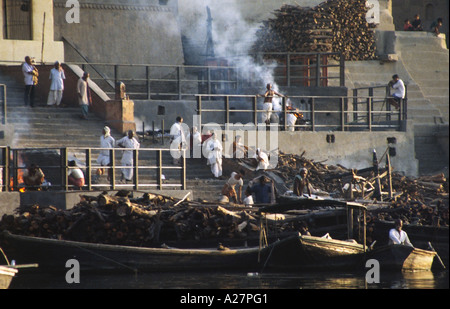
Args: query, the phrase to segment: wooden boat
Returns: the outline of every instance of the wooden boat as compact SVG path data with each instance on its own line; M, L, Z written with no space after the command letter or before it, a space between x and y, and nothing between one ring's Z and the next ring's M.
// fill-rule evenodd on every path
M289 248L282 247L286 244L281 243L267 260L267 265L271 268L282 270L320 270L355 269L362 266L364 259L364 246L354 241L341 240L312 236L299 236L297 245Z
M242 248L221 250L215 249L148 248L90 243L15 235L5 230L1 235L3 245L16 260L22 263L37 262L40 269L51 271L67 271L66 262L76 258L82 271L120 270L125 271L129 270L137 272L201 270L242 270L256 272L271 270L283 270L351 268L362 264L363 245L351 242L312 236L293 235L263 247Z
M15 260L21 263L37 262L40 269L52 271L67 271L66 262L72 259L76 259L80 266L80 270L127 270L147 272L158 271L210 270L224 270L239 269L249 271L260 271L271 252L276 252L280 250L293 250L299 243L299 235L294 235L275 242L264 247L238 248L226 248L225 250L211 249L150 248L90 243L15 235L7 231L3 231L0 237L4 247ZM269 268L276 267L272 262ZM293 258L289 262L296 263Z
M0 264L0 289L7 289L10 285L11 281L18 271L18 270L9 266L1 266Z
M299 240L297 246L289 248L283 248L281 243L268 259L268 264L272 267L288 269L308 269L312 270L341 269L358 269L363 265L366 250L365 241L358 243L350 237L348 240L339 240L328 237L306 236L307 235L299 236ZM347 223L348 236L352 236L353 222L353 210L357 209L362 211L365 219L366 207L357 203L321 198L288 197L274 205L265 206L260 209L260 213L283 213L293 210L322 208L324 213L331 213L336 216L336 212L329 208L345 209L348 214L347 218L349 219ZM365 223L363 229L363 238L365 239Z
M379 262L381 271L386 270L394 270L417 271L431 270L434 259L437 253L436 252L412 247L406 245L396 244L394 245L388 245L380 247L368 252L367 259L374 259Z

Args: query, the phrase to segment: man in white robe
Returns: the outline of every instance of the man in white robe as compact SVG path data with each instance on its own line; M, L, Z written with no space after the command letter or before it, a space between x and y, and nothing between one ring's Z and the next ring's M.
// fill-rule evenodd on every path
M269 166L269 160L268 155L259 148L257 148L256 151L255 158L257 161L257 166L256 170L260 170L260 169L264 170L268 168Z
M214 132L213 135L209 141L207 145L207 149L209 150L208 161L208 165L211 165L211 170L215 177L217 178L221 176L222 176L222 144L217 138L216 134Z
M170 133L170 152L173 158L173 164L177 165L180 164L181 151L186 145L186 140L184 132L182 126L183 118L179 116L178 116L175 123L171 126Z
M121 164L123 166L131 166L129 167L122 167L122 174L125 181L132 181L133 175L133 150L125 150L122 155ZM140 147L140 143L134 138L134 134L132 130L129 130L126 136L117 141L117 145L122 148L131 149L137 149Z

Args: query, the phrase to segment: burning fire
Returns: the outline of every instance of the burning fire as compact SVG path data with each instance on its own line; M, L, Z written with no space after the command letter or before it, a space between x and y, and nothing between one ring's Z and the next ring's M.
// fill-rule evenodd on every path
M15 191L17 190L20 192L25 192L25 184L23 178L23 168L19 168L17 171L17 185L15 188L14 183L14 176L10 177L10 185L11 191Z
M25 168L25 164L24 164L21 156L19 154L17 165L18 165L17 172L17 182L15 185L14 180L14 175L10 177L10 190L13 191L25 192L26 191L25 187L26 187L23 177L24 172Z

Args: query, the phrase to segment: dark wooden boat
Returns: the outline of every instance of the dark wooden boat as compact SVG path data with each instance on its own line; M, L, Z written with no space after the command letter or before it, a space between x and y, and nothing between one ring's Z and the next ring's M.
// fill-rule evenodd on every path
M74 258L78 261L81 270L88 271L114 270L147 272L158 271L213 270L242 270L252 272L260 272L268 270L284 270L352 268L361 265L364 251L363 245L351 242L312 236L293 235L263 247L242 248L221 250L211 249L148 248L90 243L15 235L5 231L1 235L3 245L14 259L21 263L37 262L40 269L51 271L67 271L66 262Z
M52 271L67 271L66 264L68 260L74 259L78 261L81 270L115 270L150 271L219 270L231 270L260 271L265 264L270 253L280 250L294 251L299 243L299 235L294 235L272 243L265 247L237 248L227 248L224 250L210 249L151 248L89 243L15 235L7 231L3 231L0 237L2 245L17 262L24 263L34 262L39 264L40 269ZM270 263L269 268L276 268L276 264ZM292 259L288 262L296 263L296 259Z
M368 252L367 259L374 259L379 262L381 271L386 270L394 270L417 271L430 271L437 252L426 250L404 245L396 244L394 245L388 245L380 247Z
M18 271L18 270L9 266L1 266L0 264L0 289L8 289L13 278L15 276Z

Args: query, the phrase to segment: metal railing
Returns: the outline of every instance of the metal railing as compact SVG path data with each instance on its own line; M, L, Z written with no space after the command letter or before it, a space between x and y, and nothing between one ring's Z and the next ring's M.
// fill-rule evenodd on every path
M7 123L7 88L5 84L0 84L0 110L1 108L0 115L0 123L4 125Z
M400 106L399 110L391 110L389 104L384 104L386 98L369 96L364 97L332 96L290 96L289 100L296 111L289 110L286 105L286 97L279 98L280 109L271 112L278 117L278 121L272 121L271 126L276 125L281 130L328 131L387 131L391 130L400 131L404 130L404 121L406 117L405 105ZM202 126L206 123L216 123L225 128L226 123L261 123L261 115L267 111L258 107L261 99L256 95L205 95L197 94L197 113L199 120L198 125ZM294 112L301 113L304 117L294 125L288 125L287 114ZM358 104L357 108L351 104L355 99L359 100L364 99L365 105Z
M208 65L169 65L147 64L129 64L92 62L72 43L64 38L65 44L73 48L81 58L82 61L66 62L67 65L78 65L85 71L90 72L90 77L109 97L114 97L116 85L120 82L125 83L127 95L134 100L149 100L153 99L172 100L192 99L194 94L236 94L243 88L260 88L265 81L261 81L261 68L270 67L274 81L278 86L285 87L297 86L304 87L314 86L319 87L328 87L331 80L336 85L345 86L345 62L340 53L260 53L226 59L211 59L207 61ZM2 61L2 62L20 65L22 62L12 61ZM338 72L330 75L330 69L337 68ZM252 65L242 65L243 61L247 63L250 58ZM53 63L43 63L47 65L53 65ZM276 65L272 65L275 59ZM258 66L258 70L253 69Z
M143 148L137 149L111 148L77 148L73 147L57 148L19 148L1 147L0 168L3 182L1 186L3 191L43 190L61 190L80 189L76 186L69 184L68 178L71 168L79 168L84 172L85 184L81 189L90 191L97 189L101 190L108 189L112 190L125 189L135 190L150 189L177 189L186 190L186 161L183 153L180 159L181 165L173 165L172 156L165 155L171 149L159 148ZM39 187L26 186L21 175L32 163L36 163L45 175L46 182ZM111 166L101 166L95 161L102 150L109 151ZM123 151L133 151L133 163L130 167L123 165L120 160ZM132 169L133 173L131 181L120 180L121 169ZM73 160L77 163L77 167L70 166L68 162ZM105 170L103 175L97 174L100 169Z
M392 108L388 101L388 98L392 97L391 92L391 88L387 85L379 85L377 86L373 86L354 88L353 91L353 99L354 121L358 121L358 114L359 106L363 105L368 104L367 99L363 98L371 98L371 104L381 104L381 109L385 108L387 112L391 112ZM408 97L407 86L405 83L405 98L401 100L400 113L401 111L401 120L407 120L407 105ZM390 117L390 113L386 113L386 117Z
M240 88L261 87L261 73L251 68L242 68L239 64L239 60L235 59L236 65L166 65L144 64L115 64L84 62L75 62L67 63L81 66L83 70L90 70L90 78L98 84L109 95L114 94L114 86L119 82L123 82L126 86L128 96L133 99L160 99L181 100L196 94L236 94ZM345 87L344 62L339 53L267 53L256 55L262 63L267 56L280 58L273 72L273 77L278 86L328 86L330 80L338 80L337 85ZM335 67L339 68L338 76L329 76L328 70ZM328 58L338 58L339 60L332 60Z

